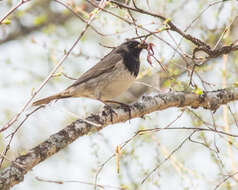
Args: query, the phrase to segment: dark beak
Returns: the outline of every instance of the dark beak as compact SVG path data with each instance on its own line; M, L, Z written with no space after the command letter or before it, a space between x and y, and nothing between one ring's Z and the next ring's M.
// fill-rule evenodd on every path
M147 49L148 48L148 44L145 42L143 42L139 44L138 47L139 48L143 49Z

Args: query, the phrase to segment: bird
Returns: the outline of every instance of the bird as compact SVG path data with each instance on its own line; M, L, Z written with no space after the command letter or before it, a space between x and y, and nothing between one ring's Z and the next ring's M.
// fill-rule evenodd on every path
M83 74L71 85L63 91L45 98L36 101L31 105L35 106L44 105L49 103L54 100L75 97L84 97L98 100L102 102L110 101L117 97L128 89L136 79L138 75L140 66L140 54L143 49L147 49L148 45L145 41L139 42L136 40L128 40L112 50L110 53L105 56L95 65Z

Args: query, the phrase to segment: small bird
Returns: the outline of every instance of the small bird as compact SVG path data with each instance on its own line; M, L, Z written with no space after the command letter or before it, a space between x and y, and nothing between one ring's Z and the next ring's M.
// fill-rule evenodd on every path
M51 96L36 101L31 105L36 106L44 104L47 104L53 100L74 97L85 97L89 98L96 99L103 102L109 101L118 96L128 89L135 80L139 72L140 64L139 57L142 49L147 49L148 45L144 42L139 42L135 40L130 40L123 43L119 46L114 49L108 54L104 57L94 66L87 71L70 86L61 92Z

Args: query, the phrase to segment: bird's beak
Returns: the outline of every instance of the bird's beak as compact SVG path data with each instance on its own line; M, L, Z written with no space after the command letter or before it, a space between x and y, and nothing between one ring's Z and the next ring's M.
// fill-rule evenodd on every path
M145 42L143 42L139 44L138 47L139 48L143 49L147 49L148 48L148 44Z

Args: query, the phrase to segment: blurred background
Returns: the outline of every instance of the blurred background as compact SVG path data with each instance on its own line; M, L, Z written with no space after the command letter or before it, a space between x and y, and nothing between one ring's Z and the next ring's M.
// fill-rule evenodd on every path
M202 189L206 190L215 189L238 189L238 175L234 175L238 170L238 143L237 138L209 132L194 132L190 130L166 130L146 133L132 138L138 130L169 127L210 127L234 134L238 134L237 115L237 102L232 102L227 105L220 107L214 114L211 110L184 108L185 109L173 108L152 113L146 116L110 126L95 134L91 134L80 138L66 148L37 166L25 176L25 180L12 188L13 190L68 189L95 189L94 184L97 178L98 189L163 189ZM140 55L141 65L139 79L119 100L126 103L134 102L143 95L147 94L151 95L162 92L175 91L192 91L199 92L237 86L238 56L237 51L214 59L206 60L206 54L195 54L206 62L202 67L197 68L192 80L194 86L189 85L190 77L187 71L191 69L190 65L196 61L191 59L194 47L192 43L181 38L179 34L170 31L164 30L167 26L165 22L154 17L120 8L112 3L108 3L105 9L121 17L116 17L111 14L99 11L88 30L58 70L37 95L35 99L44 97L60 91L74 82L68 77L77 78L96 63L114 47L118 46L127 39L148 34L145 30L123 21L122 18L135 23L152 32L157 32L155 36L148 37L147 41L153 43L156 60L152 59L152 66L148 64L146 50ZM83 30L90 15L95 14L95 9L89 2L82 0L55 1L45 0L26 1L9 15L0 26L0 126L2 127L19 112L35 91L42 83L59 61L71 47ZM238 39L238 21L237 17L238 1L232 0L222 1L198 0L136 0L136 5L143 9L163 16L172 20L174 24L182 30L204 41L212 47L219 47L230 44ZM14 136L6 155L9 160L4 160L2 168L6 167L16 157L27 152L50 136L77 119L86 117L101 110L103 106L99 101L83 98L59 100L51 104L33 114L27 119ZM8 129L0 134L0 151L4 152L10 140L9 136L20 124L27 114L34 109L29 106L16 122ZM0 19L21 1L11 0L1 0L0 5ZM118 168L115 157L106 162L115 152L117 147L125 144L128 139L132 140L121 150L120 159L120 172L116 173ZM133 7L133 2L129 0L120 1ZM158 61L164 65L166 70L162 69ZM156 168L153 174L148 175ZM97 4L97 1L90 1Z

